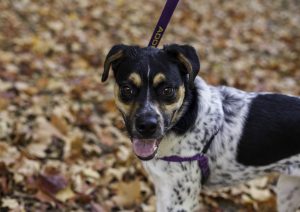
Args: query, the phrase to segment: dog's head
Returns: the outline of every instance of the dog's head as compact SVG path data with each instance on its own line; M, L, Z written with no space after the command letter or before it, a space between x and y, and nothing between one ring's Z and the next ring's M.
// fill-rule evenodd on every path
M114 73L115 81L115 92L114 90L116 104L124 119L126 127L133 144L133 150L138 157L143 160L148 160L153 158L158 148L160 141L167 132L171 130L181 118L185 112L189 96L194 87L194 80L198 73L200 65L195 49L190 46L173 44L165 46L162 50L151 47L141 48L137 46L117 45L110 50L106 58L104 66L104 72L102 76L102 81L106 81L108 77L110 65Z

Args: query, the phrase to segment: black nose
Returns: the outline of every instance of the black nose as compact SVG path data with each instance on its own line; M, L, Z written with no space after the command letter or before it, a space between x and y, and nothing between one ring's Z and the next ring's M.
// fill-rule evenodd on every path
M155 133L158 126L158 121L156 117L152 116L148 116L146 117L138 117L136 120L136 128L139 133L143 136L148 137L154 134Z

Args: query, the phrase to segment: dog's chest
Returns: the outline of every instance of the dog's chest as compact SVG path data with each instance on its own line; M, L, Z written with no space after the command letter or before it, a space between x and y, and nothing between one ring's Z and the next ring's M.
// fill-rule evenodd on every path
M240 92L234 89L227 91L231 93L226 100L222 102L222 92L220 92L216 89L206 87L200 95L201 103L199 101L199 108L197 118L195 124L188 132L183 135L170 134L162 140L158 153L157 158L161 157L174 155L182 157L191 157L202 152L203 148L208 140L213 137L216 132L220 132L214 138L208 154L211 170L213 182L220 184L225 181L221 177L231 170L237 170L238 167L233 164L235 158L238 140L241 134L244 117L247 112L250 97L247 98L244 92ZM167 162L156 159L151 161L144 163L146 168L150 174L155 178L162 176L171 177L169 176L183 178L179 175L201 175L201 171L197 161L185 162ZM234 180L234 175L233 177L227 178L228 182ZM218 176L213 174L215 170L218 172Z

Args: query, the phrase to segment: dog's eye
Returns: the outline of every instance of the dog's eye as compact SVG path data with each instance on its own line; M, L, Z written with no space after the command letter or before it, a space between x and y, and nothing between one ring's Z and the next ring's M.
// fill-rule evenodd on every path
M175 92L175 89L171 87L165 87L162 91L162 95L166 97L170 97L174 96Z
M134 92L131 86L127 85L125 85L120 88L120 92L121 96L127 99L131 98L133 96Z

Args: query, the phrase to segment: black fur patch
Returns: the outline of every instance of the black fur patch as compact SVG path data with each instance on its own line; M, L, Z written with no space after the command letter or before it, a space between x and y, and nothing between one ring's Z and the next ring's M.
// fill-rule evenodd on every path
M187 88L186 97L184 101L187 106L186 112L185 112L176 124L172 129L172 131L178 134L182 135L188 131L193 126L194 126L197 116L198 110L198 99L197 92L195 89L191 89L186 87Z
M244 126L243 134L240 140L238 148L237 159L238 162L245 165L260 166L271 164L280 160L300 153L300 98L293 97L277 94L266 94L264 95L258 95L253 101L250 108L249 113Z

